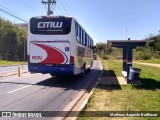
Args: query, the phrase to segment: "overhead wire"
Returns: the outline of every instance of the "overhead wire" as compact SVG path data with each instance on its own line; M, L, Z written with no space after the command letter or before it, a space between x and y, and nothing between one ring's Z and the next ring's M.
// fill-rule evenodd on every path
M24 18L12 11L5 7L1 5L0 6L2 7L6 9L7 10L5 10L1 8L0 7L0 11L4 12L6 14L16 18L25 22L26 22L28 21L24 20ZM60 13L64 14L67 13L69 16L71 11L69 7L68 6L69 10L69 12L67 9L64 4L63 4L61 0L56 0L59 1L59 4L56 5L58 6L57 9L59 10L55 10L59 13ZM21 3L26 5L27 6L29 7L27 8L33 9L31 7L22 0ZM11 12L8 12L9 11Z
M11 10L10 10L6 7L5 7L2 5L0 5L1 9L0 7L0 11L8 15L16 18L22 21L27 22L27 20L26 20L21 16ZM26 7L33 10L33 8L24 1L22 1L24 0L20 1L22 5L23 4L26 6L28 6ZM39 14L37 11L36 12L34 8L34 11ZM18 0L18 2L19 2L19 1Z
M6 11L7 10L5 10L1 8L0 7L0 11L1 11L8 15L16 18L22 21L27 22L27 21L11 13Z
M31 10L39 14L40 14L35 8L30 6L30 5L26 3L27 2L23 0L19 0L17 1L22 3L20 4L22 4L26 7L30 9L28 10Z
M13 11L12 11L6 7L0 4L1 10L3 7L3 11L5 8L5 10L10 12L16 16L22 19L26 19L24 18Z
M47 15L53 14L53 12L56 6L56 2L57 2L57 0L51 0L49 1L49 0L48 1L47 0L41 0L41 2L46 10L47 13ZM46 7L46 6L48 6ZM47 8L47 7L49 7ZM49 8L49 9L48 8Z
M60 15L60 11L57 9L54 10L54 15Z
M45 4L43 4L43 6L45 9L45 10L47 14L47 9ZM42 2L42 0L39 1Z
M69 11L72 15L73 16L75 16L72 11L70 6L68 2L68 0L63 0L65 1L65 5L66 5Z
M67 14L70 15L70 14L64 5L62 1L61 3L61 0L59 0L59 2L62 7Z
M51 9L54 10L56 6L57 0L53 0L53 2L51 6Z
M65 14L65 12L59 4L58 3L56 8L60 11L60 12L63 16Z
M69 6L70 5L67 5L68 9L66 7L61 0L56 0L57 3L55 5L57 6L55 10L54 9L55 13L65 15L63 14L72 15L69 13L72 13L72 11ZM46 7L44 4L45 10L46 8ZM43 0L39 0L41 1ZM67 4L68 4L68 3L67 2ZM54 5L54 7L55 7L55 6ZM46 10L46 11L47 11L48 10Z

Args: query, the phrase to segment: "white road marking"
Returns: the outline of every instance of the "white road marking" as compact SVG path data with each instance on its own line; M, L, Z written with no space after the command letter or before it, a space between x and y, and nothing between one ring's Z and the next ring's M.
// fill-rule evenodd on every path
M20 90L31 86L32 85L29 85L22 87L9 92L7 93L9 94Z

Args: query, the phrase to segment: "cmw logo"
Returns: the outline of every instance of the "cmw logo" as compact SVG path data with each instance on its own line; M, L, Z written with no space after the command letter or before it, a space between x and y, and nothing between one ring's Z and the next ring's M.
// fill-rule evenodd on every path
M36 27L41 28L62 28L63 22L38 22L38 26Z

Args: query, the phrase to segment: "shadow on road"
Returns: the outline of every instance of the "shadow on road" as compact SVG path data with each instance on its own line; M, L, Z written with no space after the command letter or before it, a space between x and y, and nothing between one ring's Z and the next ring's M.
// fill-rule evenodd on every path
M72 89L73 90L83 90L90 91L89 86L94 86L97 80L98 80L98 76L101 71L96 69L91 69L91 70L86 72L85 76L82 77L78 76L70 77L66 76L56 77L51 77L42 81L39 82L35 84L25 82L7 82L3 81L3 83L1 80L0 84L4 83L13 84L18 84L38 86L43 86L52 88L53 87L62 88L68 90Z
M92 70L94 69L91 70L85 74L86 75L82 77L78 76L70 77L65 76L61 77L63 76L59 77L53 77L40 82L35 85L37 85L50 87L54 87L63 88L67 90L71 89L74 90L84 90L89 91L88 86L90 86L90 84L95 84L96 80L97 82L97 77L100 71L101 70Z
M100 81L97 87L98 88L108 90L110 91L115 90L122 90L120 83L120 81L118 80L116 75L114 71L112 70L103 70L103 73Z
M105 77L116 77L116 75L114 71L112 70L103 70L103 72L102 76Z
M118 90L122 90L122 89L120 85L109 85L99 84L99 86L98 84L96 88L103 89L109 91Z

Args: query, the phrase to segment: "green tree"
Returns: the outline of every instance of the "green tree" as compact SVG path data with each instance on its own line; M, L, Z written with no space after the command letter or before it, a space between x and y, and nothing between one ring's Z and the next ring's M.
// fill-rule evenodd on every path
M112 52L112 50L111 46L110 46L105 43L97 43L96 46L98 55L99 54L110 54L108 53Z
M153 55L154 54L154 50L151 50L153 49L149 46L144 46L146 47L137 47L135 50L133 56L134 54L134 59L139 60L146 60L150 59Z
M12 25L12 23L8 21L1 20L1 27L0 25L1 36L0 40L1 42L0 51L2 58L5 58L7 60L12 60L14 58L15 50L16 42L17 44L16 37L16 31Z
M0 59L11 60L19 59L22 60L23 58L24 52L24 48L26 49L27 30L28 29L22 28L24 29L20 29L16 26L12 24L12 23L1 18L0 19ZM25 44L25 48L24 46ZM26 50L25 51L26 53Z
M22 28L18 30L17 33L17 37L16 35L17 40L16 53L15 57L16 55L16 59L20 60L24 60L25 59L26 61L26 58L24 58L24 53L26 56L26 53L27 49L26 51L27 46L26 48L27 38L27 29L26 28Z

